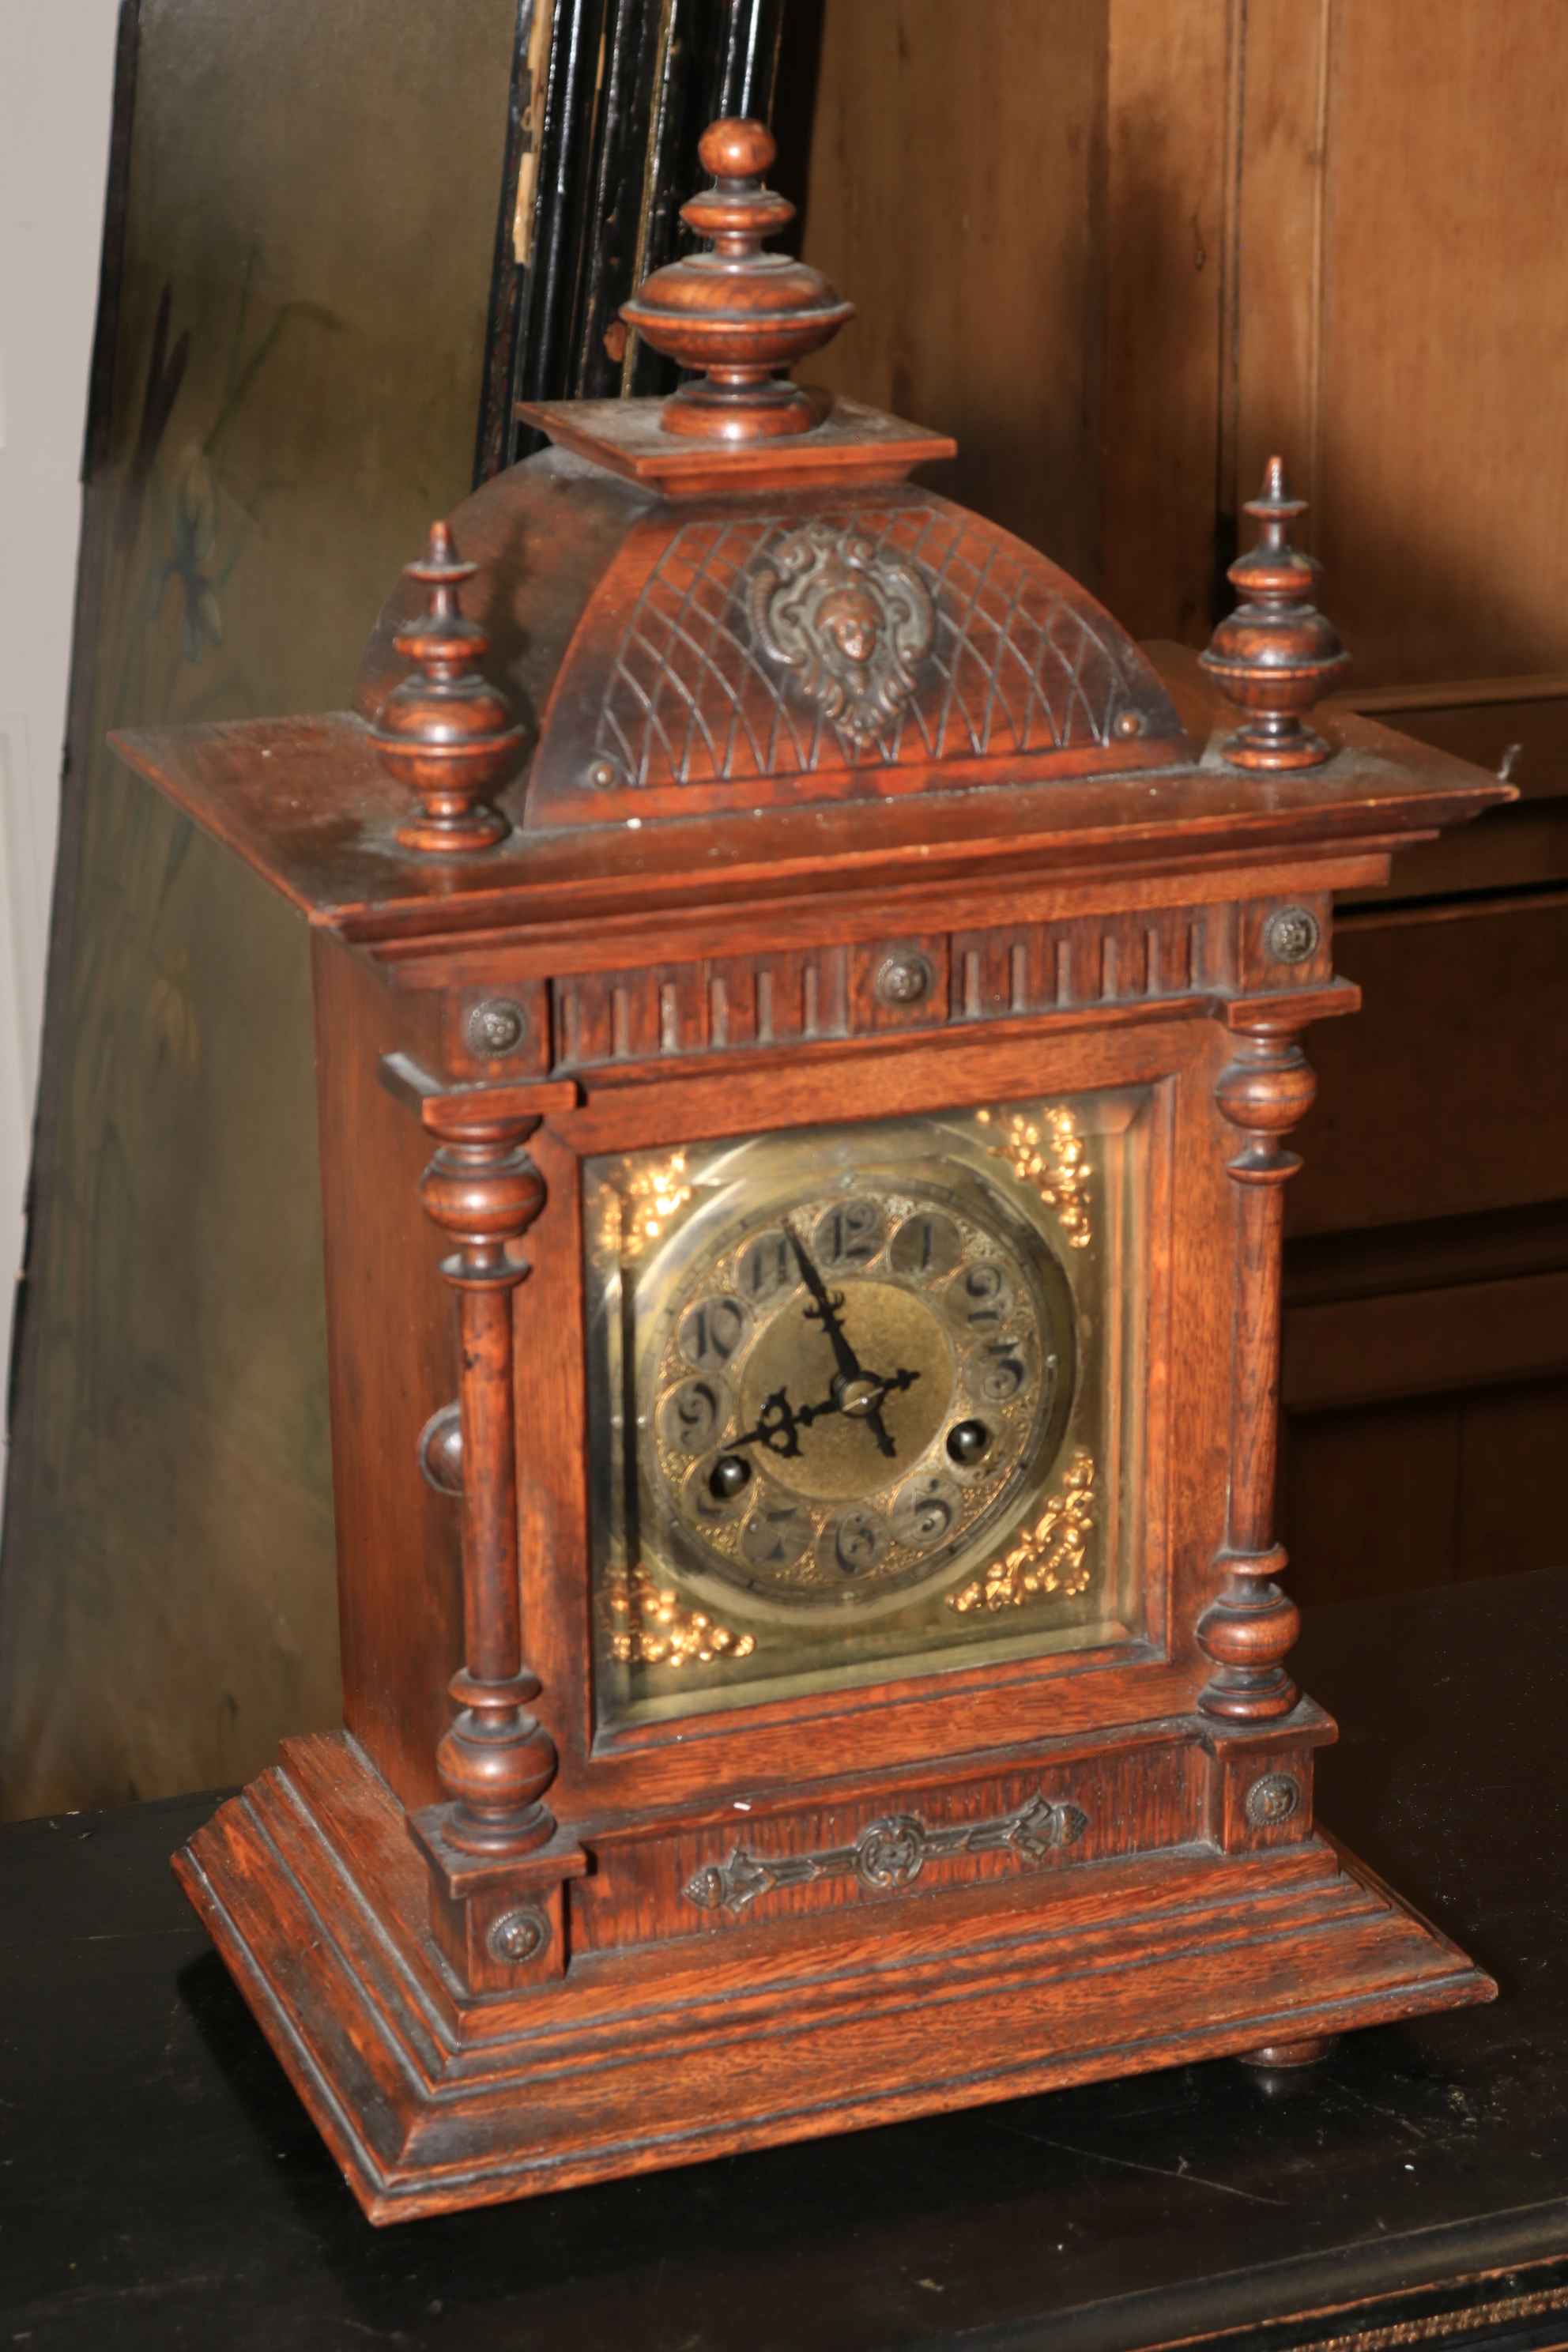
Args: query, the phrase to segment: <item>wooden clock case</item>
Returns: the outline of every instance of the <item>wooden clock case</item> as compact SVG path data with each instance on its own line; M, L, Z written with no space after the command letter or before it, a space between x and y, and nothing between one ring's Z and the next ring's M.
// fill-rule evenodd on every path
M1262 502L1263 572L1241 586L1295 629L1284 689L1241 626L1201 666L1179 648L1141 653L1084 592L1031 550L907 479L950 443L851 405L734 438L627 402L533 410L554 447L480 489L453 518L472 580L439 533L372 639L355 712L124 738L125 756L296 905L312 926L345 1728L296 1740L177 1857L179 1875L369 2216L384 2221L1226 2052L1301 2060L1338 2031L1492 1996L1488 1978L1313 1824L1313 1756L1335 1728L1285 1672L1296 1623L1271 1529L1284 1137L1312 1098L1301 1033L1358 1001L1331 970L1332 894L1384 880L1393 851L1510 795L1494 778L1346 713L1321 744L1300 717L1336 665L1283 532L1294 508L1277 479ZM1140 1622L1135 1640L609 1729L595 1728L580 1165L589 1155L816 1122L1135 1085L1152 1089ZM932 635L868 720L759 643L746 585L789 539L847 567L886 614L888 566L916 565L932 596ZM693 1902L699 1874L741 1868L753 1892L735 1906ZM773 205L778 203L731 167L710 201ZM397 639L436 698L409 696Z

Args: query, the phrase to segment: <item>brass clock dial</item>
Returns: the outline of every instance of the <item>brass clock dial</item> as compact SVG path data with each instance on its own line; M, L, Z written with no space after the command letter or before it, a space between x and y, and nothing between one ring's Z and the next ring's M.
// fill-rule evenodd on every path
M647 1146L589 1161L584 1177L590 1494L597 1721L605 1727L1055 1650L1102 1648L1131 1638L1142 1602L1122 1497L1142 1437L1142 1205L1147 1196L1148 1089L1125 1088Z
M1017 1505L1059 1443L1073 1385L1075 1341L1070 1294L1058 1263L982 1178L938 1166L864 1167L831 1184L807 1184L742 1208L711 1228L662 1286L657 1264L642 1278L657 1299L637 1374L649 1517L687 1574L714 1580L770 1612L871 1612L961 1575Z

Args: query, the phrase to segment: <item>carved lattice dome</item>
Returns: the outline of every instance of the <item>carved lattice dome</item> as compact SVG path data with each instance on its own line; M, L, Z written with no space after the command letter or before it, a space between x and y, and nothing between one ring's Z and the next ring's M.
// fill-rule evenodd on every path
M700 151L714 182L682 215L710 247L658 269L623 310L629 326L700 375L667 401L550 403L521 410L556 446L487 484L450 519L458 553L476 568L463 613L489 642L488 675L510 694L529 749L501 805L528 829L651 820L1186 764L1192 753L1150 662L1082 587L1017 539L906 478L915 466L952 455L952 441L879 413L795 387L776 371L822 346L853 309L810 267L763 248L795 209L763 183L775 150L764 125L731 121L710 126ZM412 620L423 574L414 572L384 612L362 669L357 706L374 720L398 681L394 643Z

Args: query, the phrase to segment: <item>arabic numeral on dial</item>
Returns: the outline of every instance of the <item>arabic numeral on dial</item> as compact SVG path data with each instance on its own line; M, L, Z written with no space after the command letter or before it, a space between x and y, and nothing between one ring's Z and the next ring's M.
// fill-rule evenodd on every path
M960 1234L951 1220L938 1213L918 1213L900 1224L892 1240L889 1252L890 1262L897 1272L917 1278L934 1279L952 1272L963 1253Z
M1002 1267L994 1262L985 1259L967 1265L955 1278L949 1295L951 1307L960 1321L977 1331L996 1329L1006 1318L1013 1305L1013 1289Z
M731 1413L730 1394L721 1382L695 1378L684 1381L667 1394L659 1412L659 1433L668 1447L684 1454L696 1454L709 1450Z
M812 1523L805 1512L795 1506L783 1503L763 1505L748 1521L742 1534L741 1549L752 1566L772 1568L788 1566L798 1560L811 1541Z
M854 1577L877 1565L888 1548L889 1532L887 1522L878 1513L868 1508L857 1507L842 1512L828 1530L826 1540L832 1563L847 1577Z
M829 1209L816 1223L813 1239L813 1250L819 1262L831 1265L867 1265L877 1255L882 1241L883 1221L876 1203L864 1199L847 1201Z
M726 1294L705 1298L687 1311L679 1325L679 1346L682 1357L700 1371L721 1370L731 1361L744 1338L748 1319L747 1311L742 1301Z
M753 1302L761 1301L793 1285L797 1277L797 1268L785 1234L773 1229L755 1237L745 1248L739 1262L739 1283L746 1297Z
M973 1369L973 1381L979 1395L987 1402L1004 1404L1020 1394L1030 1376L1023 1342L1000 1339L988 1342L978 1351Z
M951 1486L940 1476L930 1473L910 1482L895 1498L891 1515L893 1538L901 1547L917 1551L931 1550L947 1537L954 1525L959 1498Z

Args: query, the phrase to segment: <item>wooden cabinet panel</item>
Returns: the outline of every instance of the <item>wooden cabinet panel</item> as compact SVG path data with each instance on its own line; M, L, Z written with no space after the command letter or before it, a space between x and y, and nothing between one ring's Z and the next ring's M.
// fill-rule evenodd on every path
M1468 1396L1427 1397L1378 1408L1287 1417L1279 1524L1290 1558L1290 1590L1303 1608L1372 1594L1414 1591L1439 1581L1477 1580L1554 1562L1561 1557L1560 1470L1568 1427L1568 1381L1483 1390Z
M1502 1573L1560 1563L1563 1557L1561 1497L1564 1451L1568 1439L1568 1381L1488 1393L1468 1401L1460 1424L1457 1546L1460 1574Z
M1352 1022L1323 1025L1311 1044L1321 1085L1317 1105L1300 1132L1304 1165L1289 1198L1289 1231L1302 1235L1408 1223L1557 1199L1568 1186L1568 1058L1556 1043L1568 1032L1568 896L1521 901L1486 901L1423 909L1372 910L1342 919L1336 940L1337 968L1364 990L1363 1013Z
M1539 390L1555 375L1568 319L1568 279L1559 263L1568 232L1568 176L1562 172L1560 123L1568 91L1568 57L1559 1L1418 0L1237 0L1231 235L1231 393L1217 415L1221 516L1237 514L1273 448L1287 448L1296 486L1314 502L1314 542L1332 581L1331 605L1366 684L1561 668L1568 641L1568 482L1554 406Z
M1251 58L1279 22L1316 14L1324 44L1321 229L1297 221L1297 242L1315 235L1317 322L1310 340L1316 382L1312 459L1319 509L1316 547L1333 582L1332 608L1366 683L1560 669L1568 658L1568 484L1556 383L1568 329L1568 175L1563 164L1563 117L1568 103L1568 47L1561 0L1379 0L1373 7L1339 0L1309 13L1297 0L1254 0L1247 12ZM1253 478L1273 424L1260 384L1239 453L1243 486ZM1261 238L1268 215L1248 224Z
M805 371L811 379L957 436L960 457L921 478L1015 530L1075 573L1093 578L1098 561L1100 329L1103 236L1100 174L1110 0L995 0L957 12L947 0L826 0L801 252L856 300L858 317Z
M1508 808L1493 812L1486 824L1440 837L1399 857L1388 884L1356 895L1360 900L1395 903L1417 898L1546 887L1568 882L1568 680L1550 675L1542 677L1458 680L1446 687L1406 687L1349 692L1346 703L1411 736L1495 771L1505 762L1521 798Z
M1568 1269L1499 1280L1463 1282L1446 1288L1405 1291L1296 1307L1286 1317L1282 1394L1286 1410L1321 1409L1437 1391L1473 1389L1491 1382L1568 1372Z
M1290 1592L1303 1608L1369 1594L1409 1591L1454 1579L1460 1573L1457 1538L1458 1434L1462 1407L1449 1398L1302 1418L1287 1416L1283 1436L1279 1526L1289 1554Z
M1134 635L1201 645L1214 619L1217 425L1232 374L1226 353L1231 306L1226 268L1228 211L1234 183L1228 116L1237 79L1234 8L1173 5L1173 0L1113 0L1110 14L1104 146L1104 366L1100 592Z

